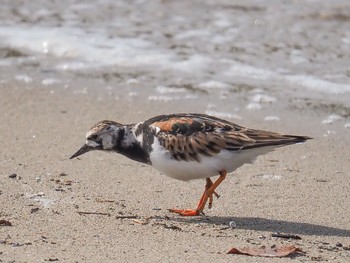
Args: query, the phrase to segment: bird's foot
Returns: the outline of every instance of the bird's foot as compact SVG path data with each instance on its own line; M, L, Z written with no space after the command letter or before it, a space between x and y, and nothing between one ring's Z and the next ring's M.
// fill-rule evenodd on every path
M213 193L216 197L217 198L221 197L220 196L217 192L214 191Z
M198 216L202 214L202 212L197 209L169 209L170 212L180 214L178 215L185 216Z
M210 210L212 208L213 200L213 194L217 197L215 198L219 198L220 196L220 195L216 193L218 192L213 191L215 192L212 192L214 193L209 196L209 200L208 207Z

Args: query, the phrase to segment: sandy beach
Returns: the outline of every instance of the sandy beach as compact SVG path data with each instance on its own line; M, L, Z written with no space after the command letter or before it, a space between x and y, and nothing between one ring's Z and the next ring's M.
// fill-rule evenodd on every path
M267 1L248 1L244 4L209 1L153 1L149 4L138 2L117 2L104 0L97 6L94 1L66 6L59 1L42 6L41 1L31 1L20 6L8 1L0 11L0 121L0 262L344 262L350 262L350 136L349 21L347 1L304 3L293 1L272 5ZM194 208L204 189L205 180L183 182L166 177L151 167L130 160L117 154L91 152L73 160L68 159L84 143L86 131L97 121L109 119L124 123L136 123L157 115L177 112L191 112L211 114L248 127L315 138L302 144L284 147L258 158L254 164L245 165L229 175L217 190L221 198L215 199L212 209L205 209L205 216L183 217L168 212L168 208ZM277 248L286 245L294 246L304 252L281 258L271 258L226 254L232 248ZM275 234L288 234L293 238L275 238Z
M227 262L233 260L248 262L290 262L296 260L288 258L279 259L259 258L226 254L231 247L254 247L291 244L305 251L305 255L296 257L300 262L318 261L347 262L349 255L350 219L349 194L350 187L349 170L349 135L341 133L342 129L336 135L325 137L320 130L314 129L313 119L292 113L284 112L290 121L285 123L283 129L298 134L307 134L315 139L304 144L286 147L262 157L253 165L246 165L235 172L219 187L220 199L214 201L214 208L205 210L207 216L186 218L169 213L166 209L174 207L194 207L204 187L204 181L200 180L186 183L168 178L150 167L136 163L116 154L93 153L85 155L77 160L68 160L69 156L83 143L86 129L97 120L114 116L123 121L138 121L148 117L148 113L135 114L130 105L115 107L115 102L110 100L98 101L92 97L81 95L70 96L60 93L51 94L48 90L24 87L1 87L1 110L2 114L1 139L1 219L10 221L12 226L0 226L0 259L4 262L38 262L49 261L70 262L212 262ZM278 232L298 235L302 240L286 240L270 236ZM247 117L243 124L257 125ZM281 130L280 125L269 125L271 129ZM305 123L302 127L295 127L292 122ZM233 220L236 228L228 227Z

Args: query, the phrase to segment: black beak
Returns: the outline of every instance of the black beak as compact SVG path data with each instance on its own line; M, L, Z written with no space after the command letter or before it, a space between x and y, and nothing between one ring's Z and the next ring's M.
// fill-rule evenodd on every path
M85 144L77 151L77 152L70 157L70 159L72 159L79 156L92 150L95 150L96 148L89 146Z

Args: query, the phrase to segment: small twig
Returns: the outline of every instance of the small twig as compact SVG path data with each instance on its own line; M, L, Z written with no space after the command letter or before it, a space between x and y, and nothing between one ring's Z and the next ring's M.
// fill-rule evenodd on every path
M78 214L82 215L83 214L87 214L90 215L88 214L97 215L105 215L110 216L110 213L95 212L80 211L78 211Z
M114 200L100 199L99 200L97 197L96 202L98 202L105 203L103 202L113 203L116 201Z
M134 219L138 217L135 215L120 215L115 217L117 218L115 219Z
M291 234L284 234L278 233L274 233L270 236L280 238L292 239L296 239L298 240L303 239L300 236Z
M135 219L131 220L135 223L139 224L144 225L148 224L150 222L147 220Z
M224 230L231 229L231 227L229 226L225 227L223 227L218 230Z

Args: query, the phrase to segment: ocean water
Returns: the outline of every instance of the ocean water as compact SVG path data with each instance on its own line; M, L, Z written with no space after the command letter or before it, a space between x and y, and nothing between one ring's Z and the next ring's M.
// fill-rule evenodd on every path
M199 105L194 109L228 119L239 120L248 112L259 113L262 121L280 121L278 109L323 110L320 123L326 125L342 121L345 129L349 129L350 107L350 2L346 0L324 1L311 0L301 1L269 1L265 0L237 1L172 1L168 0L148 1L37 1L2 1L0 12L0 85L5 86L8 82L50 88L52 93L59 89L64 89L74 94L92 94L102 100L108 96L117 100L146 101L155 105L168 103L173 109L168 111L182 111L182 105Z

